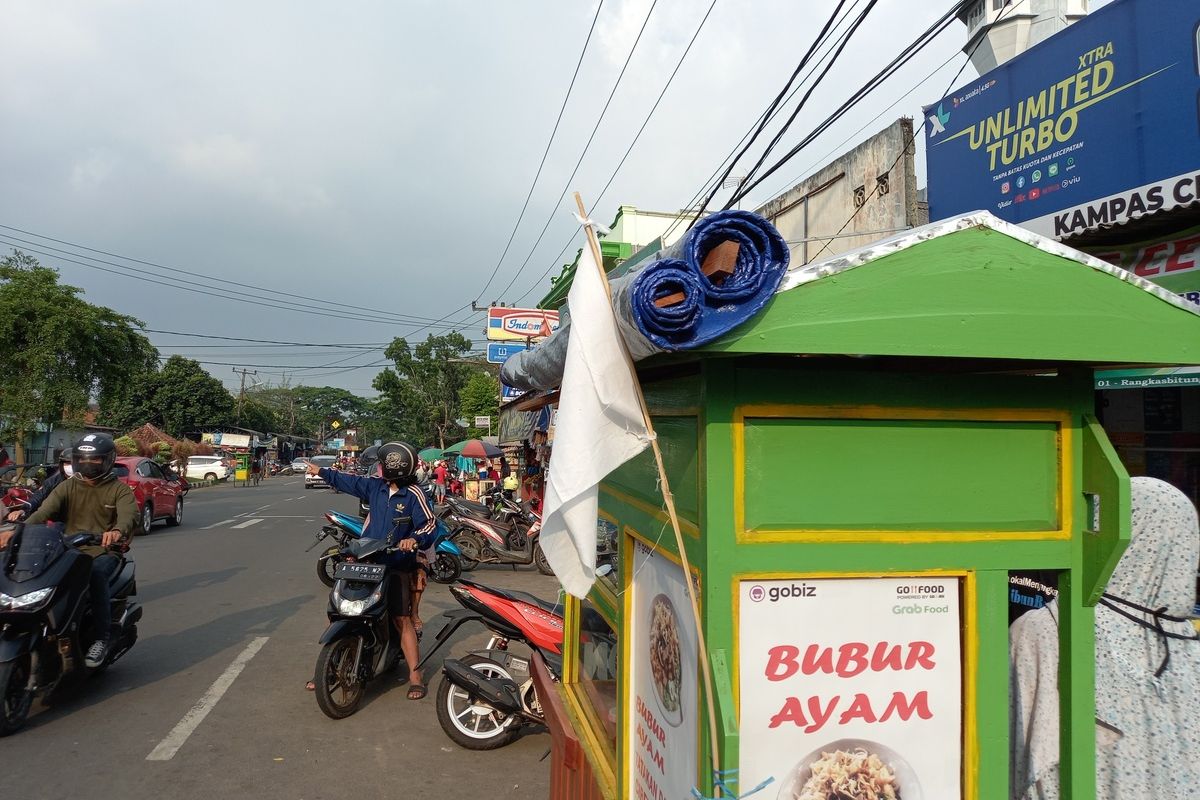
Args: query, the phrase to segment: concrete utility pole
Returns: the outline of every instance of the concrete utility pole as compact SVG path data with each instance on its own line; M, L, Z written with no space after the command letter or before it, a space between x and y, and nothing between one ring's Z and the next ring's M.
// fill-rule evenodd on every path
M233 371L241 374L241 382L238 399L236 417L236 422L240 425L242 411L245 391L245 383L247 375L257 375L257 370L251 371L244 369L239 369L235 367Z

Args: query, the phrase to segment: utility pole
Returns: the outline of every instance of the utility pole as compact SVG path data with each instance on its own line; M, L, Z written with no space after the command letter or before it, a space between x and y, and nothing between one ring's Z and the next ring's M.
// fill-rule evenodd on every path
M235 367L233 371L241 374L241 382L238 399L236 417L236 421L240 426L240 422L244 399L245 389L245 383L247 375L257 375L257 370L252 371L244 369L239 369Z

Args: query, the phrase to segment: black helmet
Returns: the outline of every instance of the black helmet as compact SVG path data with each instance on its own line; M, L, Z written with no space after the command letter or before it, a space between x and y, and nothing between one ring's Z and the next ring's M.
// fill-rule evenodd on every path
M55 464L68 463L72 461L72 449L69 447L60 447L54 449L54 460Z
M382 477L389 481L404 483L411 483L416 473L418 458L416 450L409 444L401 442L390 442L378 447L377 454L381 467Z
M95 480L106 476L112 469L116 456L116 447L112 437L103 433L89 433L72 445L72 463L73 471L90 480Z
M363 450L360 456L359 461L360 465L368 472L372 471L375 464L379 462L379 446L371 446Z

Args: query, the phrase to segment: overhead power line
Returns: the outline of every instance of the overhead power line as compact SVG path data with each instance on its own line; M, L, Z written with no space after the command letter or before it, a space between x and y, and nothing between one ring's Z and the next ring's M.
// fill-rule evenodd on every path
M600 13L604 4L602 0L598 4L564 98L549 138L519 214L505 246L488 279L475 299L476 303L483 297L503 262L513 242L530 202L533 193L541 174L562 119L586 53Z
M892 74L924 49L953 22L958 12L969 0L958 2L898 54L895 58L869 79L840 106L768 169L752 181L742 185L730 200L731 205L743 199L756 187L768 178L813 141L831 127L834 123L886 81Z
M718 0L712 0L700 22L651 108L644 119L635 135L598 195L590 201L592 209L598 207L649 123L675 78L710 16ZM573 232L555 258L546 269L518 299L518 303L532 293L558 263L577 236L577 230Z
M0 229L15 231L40 239L66 245L70 247L173 273L199 278L215 286L178 279L183 283L189 283L206 288L218 288L222 285L230 285L280 296L320 303L324 305L342 307L361 313L381 314L393 320L411 320L415 322L429 322L430 318L418 317L387 310L370 308L339 302L325 298L316 298L251 284L211 276L158 263L135 258L52 237L1 223ZM150 275L158 274L130 266L93 258L84 254L72 252L7 234L11 239L76 257L83 258L138 273Z
M829 32L844 5L845 0L840 0L782 88L765 110L753 132L737 152L701 204L692 224L701 217L709 204L732 173L733 169L762 133L777 110L781 108L791 88L810 61ZM851 35L871 9L870 5L861 14L850 31ZM776 136L771 145L786 131L786 124ZM810 87L809 95L820 81L819 77ZM797 107L796 114L807 98L807 93ZM846 35L845 42L850 38Z
M554 203L545 223L527 256L503 290L499 293L502 297L512 286L532 258L550 225L559 213L562 201L569 189L603 121L650 20L659 0L653 0L607 99L576 163L559 196Z

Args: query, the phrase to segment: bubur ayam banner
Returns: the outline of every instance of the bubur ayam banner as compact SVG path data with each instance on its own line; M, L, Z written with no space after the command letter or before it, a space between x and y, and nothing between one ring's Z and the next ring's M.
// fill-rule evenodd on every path
M981 208L1042 235L1060 239L1200 200L1200 4L1194 0L1117 0L924 109L930 214L934 221Z

